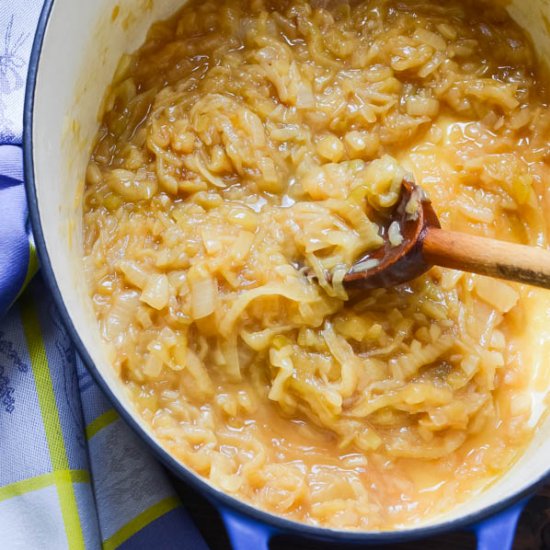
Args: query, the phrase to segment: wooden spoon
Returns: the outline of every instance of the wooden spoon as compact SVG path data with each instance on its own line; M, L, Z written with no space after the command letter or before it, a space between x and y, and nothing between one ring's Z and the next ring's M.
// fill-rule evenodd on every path
M354 265L344 278L344 285L349 288L375 288L395 286L417 277L435 265L533 285L550 289L550 250L517 244L456 232L443 230L428 198L421 188L410 181L404 180L398 205L391 217L391 222L398 222L403 241L395 247L390 244L388 234L389 225L383 229L384 246L369 253Z

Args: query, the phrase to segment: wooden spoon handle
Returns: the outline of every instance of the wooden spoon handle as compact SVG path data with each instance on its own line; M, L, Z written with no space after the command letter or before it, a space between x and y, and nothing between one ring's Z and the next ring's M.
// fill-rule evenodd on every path
M489 276L533 285L550 289L550 250L507 242L429 227L426 232L423 242L422 253L425 261L430 264Z

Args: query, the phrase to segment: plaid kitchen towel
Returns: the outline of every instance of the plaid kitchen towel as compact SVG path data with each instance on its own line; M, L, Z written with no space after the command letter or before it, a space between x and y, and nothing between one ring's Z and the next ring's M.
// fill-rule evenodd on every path
M36 271L35 254L27 218L27 208L23 186L21 142L24 86L34 31L42 4L41 0L0 0L0 548L8 550L104 548L206 549L206 545L182 506L164 471L114 411L79 360L52 300L39 275L29 282Z

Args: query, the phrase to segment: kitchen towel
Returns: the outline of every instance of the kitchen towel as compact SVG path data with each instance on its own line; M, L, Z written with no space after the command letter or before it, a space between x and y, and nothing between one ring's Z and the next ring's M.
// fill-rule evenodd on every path
M0 0L0 548L8 550L91 549L166 549L199 550L208 548L184 509L165 472L142 443L120 418L98 388L76 354L59 314L39 274L28 218L22 171L22 123L26 73L34 34L43 0Z

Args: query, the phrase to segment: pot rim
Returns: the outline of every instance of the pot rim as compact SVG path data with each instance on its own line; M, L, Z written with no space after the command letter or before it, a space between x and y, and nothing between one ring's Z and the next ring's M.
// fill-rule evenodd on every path
M88 370L121 417L164 465L181 479L200 492L216 505L230 508L279 532L309 538L350 543L392 543L430 537L450 531L463 530L491 517L530 496L550 478L550 468L541 476L527 486L499 501L477 511L431 525L388 531L347 531L314 526L287 519L255 507L218 489L171 456L137 421L134 414L119 401L95 365L78 333L66 306L53 269L45 240L38 200L34 166L33 130L35 93L43 45L55 0L45 0L39 19L31 53L26 84L23 122L24 180L33 235L40 262L42 274L74 345Z

